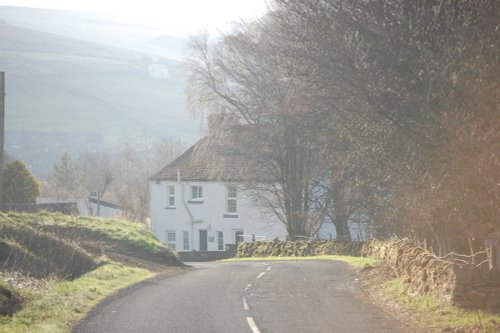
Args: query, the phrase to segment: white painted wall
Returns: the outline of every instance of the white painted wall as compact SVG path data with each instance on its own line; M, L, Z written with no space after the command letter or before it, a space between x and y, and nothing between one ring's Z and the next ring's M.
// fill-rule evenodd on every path
M214 242L208 242L207 251L218 251L218 238L217 232L223 232L224 244L235 244L235 232L239 230L243 231L245 241L250 241L253 234L258 239L271 240L277 238L284 240L286 236L286 227L272 214L260 209L242 192L238 191L237 207L237 216L227 217L227 184L218 182L203 182L151 181L150 186L151 202L150 200L151 227L155 236L167 244L166 231L175 231L176 235L175 247L177 251L184 251L183 244L183 231L189 231L189 251L193 250L200 251L199 230L207 230L209 240L213 237ZM190 200L190 188L195 185L202 186L203 190L203 202L197 202ZM168 186L175 186L175 207L168 207Z

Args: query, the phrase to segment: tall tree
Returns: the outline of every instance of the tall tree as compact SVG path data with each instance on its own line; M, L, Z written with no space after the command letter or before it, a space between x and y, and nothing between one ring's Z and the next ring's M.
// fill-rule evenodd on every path
M332 138L338 142L339 136L344 137L345 149L331 149L342 162L346 200L349 206L362 203L378 216L384 231L434 240L444 249L458 248L469 237L480 234L479 228L471 228L476 217L485 216L484 210L492 212L480 224L498 224L493 217L499 210L490 200L455 200L465 193L473 193L477 197L483 197L482 193L498 196L497 176L490 164L498 160L489 140L498 132L498 114L499 78L499 4L495 1L375 1L358 2L310 0L276 0L271 15L276 23L276 47L291 76L317 88L310 90L310 103L315 103L317 109L328 108L337 126ZM484 152L482 170L489 170L488 181L482 181L480 186L471 186L470 179L478 179L478 170L457 162L458 155L469 156L473 150ZM441 194L429 203L429 191ZM459 140L458 132L472 140ZM484 133L484 140L478 140L478 131ZM453 172L446 164L460 167ZM466 179L460 175L468 174L472 178ZM464 126L464 121L471 122L470 126ZM444 178L449 180L445 187Z
M248 124L255 130L252 145L244 145L247 156L253 146L262 151L252 158L258 161L273 161L272 166L280 170L283 180L293 180L293 185L282 180L280 187L285 216L291 226L297 204L290 203L301 195L300 176L286 173L307 160L299 152L315 152L304 169L329 161L322 170L334 170L338 176L332 184L336 220L344 220L356 209L362 208L377 217L380 232L432 239L443 248L457 248L479 231L470 229L476 217L482 216L481 225L497 225L498 207L490 200L468 200L469 196L455 193L473 193L477 197L483 197L482 192L498 198L497 177L494 166L498 159L497 153L490 149L498 128L500 42L498 25L500 10L498 2L490 0L412 1L403 0L350 2L341 0L276 0L271 3L271 13L261 21L242 26L212 45L205 40L194 41L188 73L189 100L191 107L234 115L238 124ZM470 156L484 164L474 169L458 162L461 155ZM488 177L479 177L480 170L488 170ZM463 120L471 121L471 126L458 126ZM461 133L472 140L462 140L456 133ZM444 166L451 163L459 168L452 170ZM422 202L435 208L426 209ZM241 141L248 136L235 136ZM274 152L271 159L266 152ZM477 179L473 187L470 179ZM485 154L476 156L473 151ZM461 175L470 174L467 180Z
M81 169L77 166L68 153L62 153L59 163L54 165L52 175L48 178L46 192L56 196L79 196L84 195L81 184L82 180Z
M297 87L301 82L295 82L282 75L280 63L266 37L267 26L243 26L235 33L225 37L215 45L210 46L206 35L193 40L188 68L188 105L195 110L203 109L219 115L215 120L225 119L218 128L212 125L212 135L219 136L228 153L245 161L254 181L249 181L245 186L256 198L277 215L286 227L290 238L309 237L317 231L331 206L331 193L327 176L329 168L327 156L322 149L324 137L316 134L323 132L319 128L325 125L318 113L313 114L307 104L301 102L302 93Z
M112 156L110 154L102 152L86 152L81 154L78 161L83 174L85 175L83 179L83 184L88 193L91 191L97 191L99 199L104 199L111 187L115 175Z

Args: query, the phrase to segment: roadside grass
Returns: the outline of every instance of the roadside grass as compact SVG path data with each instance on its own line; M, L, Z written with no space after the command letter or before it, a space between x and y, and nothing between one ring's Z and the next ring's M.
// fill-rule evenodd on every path
M500 332L500 315L480 310L469 310L463 309L450 305L443 301L438 300L430 296L418 295L413 294L409 289L399 278L395 278L380 284L376 284L372 286L374 292L383 298L386 305L397 304L398 310L411 316L411 320L416 320L418 324L431 329L446 332L458 332L489 333Z
M35 291L16 288L17 292L25 299L23 309L11 316L0 316L0 332L5 333L63 333L69 331L72 324L83 318L90 309L102 300L116 291L153 276L155 274L143 269L129 267L116 263L107 263L73 281L66 281L47 279L41 289Z
M379 266L382 262L381 260L365 257L344 256L336 255L320 255L318 256L313 256L291 257L293 256L285 257L272 256L266 257L259 257L237 258L233 258L221 260L223 262L255 261L308 261L312 260L335 261L342 261L352 265L358 267L370 266L375 267Z

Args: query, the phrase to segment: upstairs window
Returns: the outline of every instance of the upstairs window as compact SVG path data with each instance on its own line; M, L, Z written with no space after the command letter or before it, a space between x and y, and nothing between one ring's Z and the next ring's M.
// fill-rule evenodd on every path
M191 186L191 200L202 200L203 198L203 190L202 186Z
M236 214L237 212L237 191L236 186L228 186L227 189L227 213L230 214Z
M174 207L175 205L175 186L168 186L167 189L167 196L168 194L167 203L168 207Z

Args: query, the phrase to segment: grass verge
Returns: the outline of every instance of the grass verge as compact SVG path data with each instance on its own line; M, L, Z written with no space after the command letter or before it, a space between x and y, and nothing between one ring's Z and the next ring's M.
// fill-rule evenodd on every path
M0 332L5 333L61 333L69 331L72 324L83 318L90 309L102 300L116 291L153 276L155 274L143 269L129 267L116 263L107 263L73 281L46 280L40 290L35 291L20 289L15 290L25 299L24 308L11 317L0 317Z
M395 309L403 316L408 318L431 331L436 332L471 333L491 333L500 332L500 315L478 310L466 310L453 306L429 296L413 294L409 289L398 277L381 283L376 283L370 286L372 293L372 297L378 303L382 303L384 307L388 307L392 313Z
M382 262L381 260L365 257L342 256L336 255L322 255L318 256L314 256L292 257L280 257L276 256L262 257L237 258L233 258L221 260L223 262L253 261L297 261L318 260L337 261L341 261L346 262L354 266L359 267L370 266L375 267L381 264Z
M181 266L178 255L158 240L143 226L128 221L88 217L78 217L46 212L31 214L29 213L0 213L0 333L65 333L70 331L72 325L84 317L92 307L108 296L123 288L152 277L159 273L176 270L170 266Z

